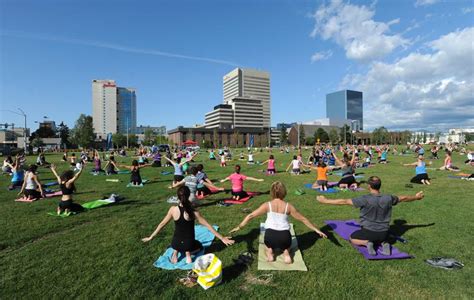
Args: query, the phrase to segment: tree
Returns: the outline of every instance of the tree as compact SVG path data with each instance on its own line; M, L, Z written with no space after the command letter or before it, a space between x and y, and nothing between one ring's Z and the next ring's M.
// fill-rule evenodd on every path
M32 133L32 135L37 136L41 138L52 138L56 136L56 133L52 128L48 127L41 127L36 130L36 131Z
M408 130L406 130L400 133L400 137L401 143L406 144L410 142L412 138L412 133Z
M75 124L72 135L72 139L74 143L81 147L88 147L93 145L95 139L95 135L93 127L93 121L92 117L87 115L81 114Z
M112 143L114 144L115 148L120 148L125 146L126 144L126 136L120 133L116 133L112 135Z
M69 138L70 140L70 131L68 126L62 122L61 122L59 126L58 127L58 133L61 140L61 145L65 148L69 148L69 147L71 144Z
M330 130L329 135L329 139L332 144L336 144L340 141L340 137L336 129L335 130L334 128Z
M372 139L371 137L372 142L376 144L380 144L387 143L389 139L390 135L388 131L385 127L382 126L373 130L372 135Z
M153 130L151 129L146 129L144 132L144 136L143 145L148 146L150 146L154 144L156 139L156 136Z
M44 143L41 137L37 136L31 141L31 146L34 147L39 147L44 146Z
M285 127L282 127L280 134L280 144L282 145L286 145L288 141L288 137L287 130L286 131Z
M162 135L157 135L155 138L155 143L158 144L168 144L169 142L167 137Z
M213 147L215 148L219 146L218 132L216 127L215 129L214 127L213 134Z
M318 128L315 132L314 134L314 138L315 142L318 142L325 143L329 142L329 136L327 132L322 128Z
M303 145L305 144L305 134L304 127L301 125L296 125L299 126L299 139L300 143L298 144Z
M138 136L134 134L129 134L128 141L129 147L137 147L138 145Z
M316 140L315 141L315 137L308 137L306 138L305 139L305 145L309 145L313 146L314 145Z
M425 144L427 139L426 138L426 132L423 132L422 139L423 144Z
M340 136L341 142L343 142L347 143L351 141L351 128L346 124L344 124L340 131Z

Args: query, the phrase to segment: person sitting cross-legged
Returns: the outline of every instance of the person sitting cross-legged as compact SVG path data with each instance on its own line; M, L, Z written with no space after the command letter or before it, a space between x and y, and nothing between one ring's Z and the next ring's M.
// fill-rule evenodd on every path
M328 199L323 196L317 196L317 200L322 204L345 205L353 206L360 209L360 219L361 229L353 232L350 238L351 243L358 246L366 246L370 255L376 255L374 244L382 243L382 255L391 255L391 248L387 240L392 211L392 207L400 202L408 202L423 199L424 195L422 191L418 192L415 196L398 196L380 193L381 183L381 179L375 176L371 176L368 181L369 189L370 194L351 199Z

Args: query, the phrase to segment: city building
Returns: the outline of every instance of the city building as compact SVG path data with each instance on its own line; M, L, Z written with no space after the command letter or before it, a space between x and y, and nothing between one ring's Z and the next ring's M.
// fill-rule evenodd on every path
M117 87L115 80L92 80L92 100L93 112L92 114L94 131L99 139L105 139L108 133L134 133L136 130L136 91L132 88Z
M294 122L292 123L277 123L276 128L277 130L281 131L283 129L289 129L298 123Z
M339 119L321 118L323 119L319 119L311 121L304 122L301 124L308 125L316 125L331 126L335 126L342 127L345 125L351 126L351 120L345 119Z
M194 141L200 146L209 145L213 147L222 147L226 146L233 147L263 147L268 146L268 131L261 128L251 128L229 129L205 128L185 127L181 126L168 132L168 139L170 144L173 145L182 146L187 141Z
M262 105L263 127L270 128L271 124L271 108L270 85L270 75L268 72L251 69L245 69L237 68L223 76L223 100L224 104L232 105L232 100L235 98L260 100Z
M315 125L295 124L290 130L288 134L288 140L291 145L296 146L298 145L298 139L299 133L305 137L305 138L309 137L313 137L318 129L318 128L322 128L323 129L329 134L330 131L334 129L339 133L340 132L340 128L336 126Z
M44 120L43 122L39 122L39 128L46 128L50 129L55 132L57 131L57 127L56 126L55 121L49 120Z
M363 130L363 93L361 92L349 90L343 90L337 92L331 93L326 95L326 117L335 124L340 123L347 124L347 119L351 126L352 130L355 131Z
M141 125L136 127L135 134L144 134L146 130L151 130L154 134L159 135L166 136L167 132L166 130L166 126L147 126Z
M204 128L215 128L228 129L233 128L234 120L234 111L232 105L228 104L220 104L215 106L213 111L206 113L205 118L205 123Z

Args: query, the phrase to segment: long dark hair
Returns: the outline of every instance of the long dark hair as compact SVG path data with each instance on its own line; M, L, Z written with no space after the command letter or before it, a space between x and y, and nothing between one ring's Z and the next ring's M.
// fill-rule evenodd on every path
M177 191L177 196L181 205L183 206L184 210L188 215L190 220L194 220L195 217L194 212L195 211L193 207L191 202L189 201L190 193L190 189L186 186L181 186Z

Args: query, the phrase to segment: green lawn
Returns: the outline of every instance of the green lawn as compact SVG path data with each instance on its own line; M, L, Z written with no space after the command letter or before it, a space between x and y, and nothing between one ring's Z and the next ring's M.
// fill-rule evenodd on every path
M32 203L15 203L16 193L5 190L11 178L3 174L0 186L0 219L1 224L0 247L0 298L64 298L68 297L93 298L242 298L382 298L456 298L473 299L473 236L474 182L448 179L449 172L429 170L433 185L408 188L404 186L414 174L414 168L401 167L401 163L415 162L413 156L389 156L390 164L361 170L366 176L375 175L382 177L384 192L398 194L413 194L422 189L425 193L425 200L401 204L394 208L392 220L405 220L408 225L435 224L428 227L413 227L402 234L410 242L406 244L396 243L398 248L415 256L409 260L367 261L347 242L335 235L324 225L324 220L358 218L358 211L350 207L325 206L316 202L316 192L308 190L304 196L295 196L294 191L315 178L314 172L296 177L282 172L271 178L259 172L266 167L242 165L244 174L265 179L263 183L247 182L246 190L267 192L273 180L282 180L289 190L287 200L333 238L323 241L301 223L295 223L295 231L309 272L278 272L258 271L256 261L247 269L234 264L232 260L244 251L258 249L258 225L264 218L253 221L235 236L236 244L226 248L217 238L209 250L217 255L223 262L223 284L205 291L198 286L190 289L177 284L176 279L185 275L186 271L167 271L155 268L152 264L171 242L174 225L170 224L151 242L144 244L140 239L151 234L170 206L165 200L176 191L167 189L173 175L163 176L158 174L164 168L145 168L141 175L153 181L142 188L125 188L130 175L116 175L122 182L106 182L106 176L92 176L86 171L76 184L78 192L74 197L76 202L81 203L117 193L127 198L121 203L96 209L67 218L57 218L46 214L55 211L59 198L42 200ZM242 206L220 207L215 205L216 200L225 198L227 194L217 194L203 201L202 214L225 233L238 224L245 215L241 208L255 208L269 199L268 195L257 196ZM431 267L423 261L434 256L454 257L466 264L463 270L448 271ZM205 169L212 180L222 179L232 172L234 161L226 168L220 168L217 161L209 162L205 153L196 158L205 165ZM284 170L292 157L275 152L278 170ZM271 284L256 284L253 278L272 272L273 278ZM455 153L453 162L465 172L472 172L472 168L461 164L465 157ZM48 169L40 168L39 178L44 182L54 180ZM364 192L342 192L327 197L354 197ZM60 155L47 155L47 161L59 162ZM269 155L262 152L254 158L263 162ZM58 163L59 171L68 168L65 163ZM441 159L432 163L435 168L443 164Z

